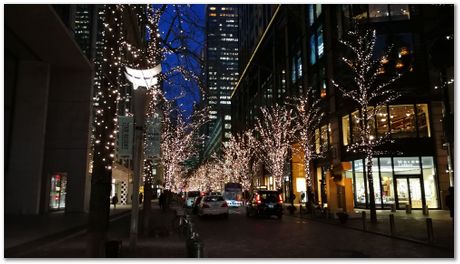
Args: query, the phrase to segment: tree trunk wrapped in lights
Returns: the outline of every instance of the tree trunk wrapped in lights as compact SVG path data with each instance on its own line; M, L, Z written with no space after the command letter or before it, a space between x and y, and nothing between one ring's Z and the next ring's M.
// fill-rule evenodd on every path
M90 208L89 210L87 255L90 257L100 257L105 255L105 244L109 220L111 187L112 179L112 167L114 155L117 104L119 97L119 90L122 75L121 64L123 53L121 42L124 40L121 32L123 7L119 5L107 5L105 9L105 19L104 23L105 27L103 34L104 38L104 60L102 63L103 76L101 86L94 99L94 107L95 111L93 135L94 139L91 184Z
M374 52L376 40L376 31L372 30L360 29L357 24L354 29L348 33L348 40L341 40L341 42L352 51L352 58L341 58L351 71L353 75L353 80L348 84L339 84L332 80L333 85L339 89L345 96L356 102L359 107L360 113L358 118L360 126L359 129L359 138L353 139L353 143L347 147L347 151L362 153L366 156L366 166L369 185L369 196L370 218L373 223L377 222L375 201L373 171L373 158L376 153L376 147L380 146L388 141L389 131L384 135L374 136L371 126L371 122L376 116L377 109L388 104L400 96L400 93L395 90L390 85L400 77L400 74L395 74L389 77L381 75L383 65L389 57L388 52L381 58L374 59Z
M319 126L325 115L323 111L322 113L320 107L321 100L313 98L312 90L310 87L307 91L306 95L296 98L292 98L291 100L296 111L297 119L296 138L297 138L303 152L304 160L304 170L307 188L308 208L311 209L313 198L313 188L311 170L311 163L314 159L322 156L322 153L317 154L315 150L315 131Z
M265 107L261 108L262 115L257 121L255 131L259 137L256 147L258 151L257 153L269 172L270 172L274 179L275 189L279 189L282 187L284 168L285 162L294 136L293 125L294 118L291 110L276 104L274 107Z

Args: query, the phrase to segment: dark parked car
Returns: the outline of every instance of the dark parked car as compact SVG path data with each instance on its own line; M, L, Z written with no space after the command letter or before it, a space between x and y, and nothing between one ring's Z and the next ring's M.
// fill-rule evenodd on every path
M283 202L282 197L280 193L276 191L260 190L253 192L251 196L246 205L246 214L248 217L253 216L270 216L274 215L281 219L283 214L283 206L282 208Z

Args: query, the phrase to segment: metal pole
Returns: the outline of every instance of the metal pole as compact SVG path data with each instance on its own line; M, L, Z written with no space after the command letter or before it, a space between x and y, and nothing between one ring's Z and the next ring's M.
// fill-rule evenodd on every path
M390 232L391 236L394 236L395 234L395 226L394 215L392 214L389 215L390 227Z
M427 234L428 240L431 244L434 240L434 234L433 230L432 219L430 218L426 218L426 220Z
M134 142L133 165L133 183L132 204L132 208L130 228L130 238L129 247L132 252L135 250L137 242L138 231L139 211L139 189L142 166L143 158L143 151L142 147L143 135L143 130L145 118L145 104L146 88L139 88L134 91L134 113L135 133Z

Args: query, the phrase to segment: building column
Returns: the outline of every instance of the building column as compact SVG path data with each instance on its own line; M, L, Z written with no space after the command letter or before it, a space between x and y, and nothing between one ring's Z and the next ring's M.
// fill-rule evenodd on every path
M6 78L12 78L16 77L17 81L15 86L16 92L16 96L14 104L14 113L11 132L11 147L9 159L5 161L9 164L9 170L5 172L5 213L34 214L38 214L40 210L40 196L42 181L43 166L47 116L47 109L50 78L50 66L46 63L35 61L20 61L18 65L17 76L6 76Z

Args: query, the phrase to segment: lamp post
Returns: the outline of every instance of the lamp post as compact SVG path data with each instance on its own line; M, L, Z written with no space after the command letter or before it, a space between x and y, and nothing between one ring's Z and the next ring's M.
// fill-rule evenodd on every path
M156 76L161 72L161 66L160 64L151 69L138 70L126 67L125 75L128 81L129 81L133 84L134 94L134 127L135 125L134 140L133 167L133 184L132 207L130 230L130 239L129 246L131 251L135 250L137 242L139 214L139 186L142 168L143 154L143 133L145 125L146 99L147 90L158 84L158 79Z

